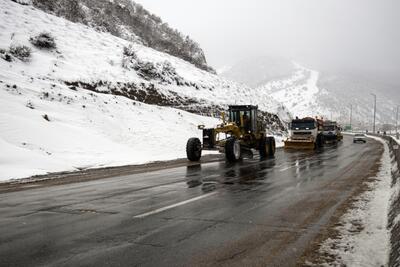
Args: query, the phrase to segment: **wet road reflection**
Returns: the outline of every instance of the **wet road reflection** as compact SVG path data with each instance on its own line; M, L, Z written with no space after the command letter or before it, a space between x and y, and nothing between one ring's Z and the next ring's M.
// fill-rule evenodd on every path
M224 261L226 266L250 266L280 266L301 256L301 252L310 242L314 234L327 225L327 221L337 207L363 179L363 174L368 172L381 156L382 147L376 142L370 142L366 145L352 145L352 138L346 137L342 146L329 147L316 151L278 151L275 158L260 161L258 155L235 164L220 162L210 162L115 177L107 179L29 190L1 195L0 246L0 265L9 266L83 266L127 265L142 266L219 266ZM243 257L243 262L236 257Z
M331 145L315 151L313 150L306 151L284 150L278 150L275 158L262 160L256 155L251 159L245 159L240 162L236 163L221 162L216 164L198 164L187 167L185 177L188 188L193 188L201 186L204 192L209 192L221 188L229 190L230 186L236 190L238 185L242 185L242 189L246 191L249 187L268 186L270 183L269 178L283 182L296 180L299 187L302 183L311 182L316 179L322 179L329 172L335 170L345 163L345 154L349 152L349 147L340 143L337 145Z

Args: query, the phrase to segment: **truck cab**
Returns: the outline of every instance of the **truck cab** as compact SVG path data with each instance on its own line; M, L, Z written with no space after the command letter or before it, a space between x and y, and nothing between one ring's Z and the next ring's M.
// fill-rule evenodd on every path
M340 129L336 121L324 121L323 124L323 132L322 132L324 139L325 143L337 143L340 139L341 134Z
M300 149L313 149L319 146L322 146L321 141L322 121L318 119L310 117L300 119L299 118L293 119L289 125L289 138L285 142L285 148Z
M317 121L313 118L306 118L302 119L295 119L290 123L289 132L292 139L315 139L318 133L318 126Z

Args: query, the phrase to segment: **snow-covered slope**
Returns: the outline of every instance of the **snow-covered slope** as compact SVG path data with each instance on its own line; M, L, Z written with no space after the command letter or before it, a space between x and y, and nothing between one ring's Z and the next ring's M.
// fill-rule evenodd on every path
M251 59L224 70L222 75L251 86L255 86L254 91L261 91L285 105L292 115L301 117L318 115L327 118L337 120L344 125L349 124L350 116L350 106L353 106L353 127L360 129L371 129L373 111L373 98L371 92L378 95L377 108L377 121L378 127L389 127L383 124L395 124L395 107L400 101L400 93L395 89L399 87L391 83L387 76L379 79L379 75L373 73L369 75L342 70L319 71L307 68L300 64L281 59L262 57L257 61Z
M279 80L275 80L268 82L256 90L263 90L271 95L274 99L283 103L290 111L294 116L303 117L310 116L312 117L317 115L322 116L327 116L329 113L329 109L319 104L318 99L319 95L324 93L318 88L317 84L319 76L318 72L305 68L295 63L296 69L290 78Z
M109 33L113 35L129 41L139 42L155 49L183 59L193 64L202 69L212 72L215 71L206 63L206 58L203 51L198 44L189 37L172 28L159 17L146 10L143 6L131 0L48 0L31 0L34 6L44 11L67 19L73 22L78 22L95 28L100 31ZM22 0L15 0L20 2Z
M129 42L106 33L97 32L87 26L76 24L43 12L29 6L19 5L11 1L1 1L2 22L0 36L1 48L6 49L13 44L24 44L33 48L32 58L29 63L16 62L10 63L2 61L3 68L10 68L26 77L42 77L49 80L56 80L62 82L72 82L77 81L89 84L104 92L111 91L110 88L122 91L121 84L128 83L136 89L146 90L152 88L168 97L173 98L178 95L199 103L205 103L215 105L225 105L237 103L247 103L258 104L262 110L276 113L282 109L281 105L265 94L259 93L254 94L247 86L235 83L197 68L193 65L180 59L138 44ZM169 62L177 73L168 82L139 76L135 70L122 68L123 48L131 45L133 51L141 61L152 64L157 72L165 62ZM51 32L55 37L58 51L50 52L32 47L28 41L29 37L44 31Z
M336 120L340 122L344 125L349 124L350 118L350 107L352 106L353 112L352 123L354 127L361 129L371 129L373 117L373 98L371 93L376 93L378 96L377 111L377 123L380 127L385 124L395 124L395 118L396 96L392 94L385 94L383 83L373 82L367 77L359 77L351 75L333 75L315 71L296 64L296 69L290 78L271 81L260 87L266 91L276 100L284 104L293 115L301 117L318 115L326 118Z
M94 93L83 89L71 90L60 84L37 80L17 82L8 78L10 72L1 72L0 77L0 151L0 181L12 178L27 177L34 174L43 174L49 172L75 170L85 168L134 164L185 157L185 143L188 138L201 135L196 126L202 124L213 126L219 120L208 117L204 117L175 109L144 104L119 96Z
M287 115L281 105L262 92L253 92L247 87L231 82L202 70L185 61L141 45L132 43L106 33L97 32L91 28L43 12L29 5L21 5L10 0L0 1L0 152L0 180L23 177L54 171L72 170L78 168L131 164L185 157L185 144L188 137L199 135L196 125L203 124L211 126L217 123L217 119L195 115L172 107L177 107L201 113L205 110L217 110L229 104L258 104L263 111L277 112ZM55 37L56 49L40 49L30 43L29 38L43 32L49 32ZM23 44L32 50L31 56L23 61L10 52L10 47L17 47ZM123 66L126 59L123 54L124 48L129 46L135 56L134 63L139 69ZM164 106L146 105L150 103Z

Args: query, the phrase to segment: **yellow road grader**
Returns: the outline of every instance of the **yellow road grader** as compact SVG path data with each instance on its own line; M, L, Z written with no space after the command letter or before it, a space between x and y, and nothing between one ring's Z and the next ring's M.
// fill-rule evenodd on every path
M261 158L274 157L276 146L274 137L267 137L265 123L260 120L258 116L258 107L250 105L233 105L229 106L228 117L228 121L226 121L225 114L222 115L223 122L215 128L206 128L200 124L199 128L203 133L202 143L199 138L190 138L187 142L186 151L188 160L193 161L199 161L203 150L216 150L225 154L226 160L230 162L234 162L239 161L247 152L252 154L251 149L258 150Z

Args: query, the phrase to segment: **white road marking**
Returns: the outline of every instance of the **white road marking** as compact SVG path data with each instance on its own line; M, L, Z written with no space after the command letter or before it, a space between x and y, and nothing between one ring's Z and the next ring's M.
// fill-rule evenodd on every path
M142 218L159 213L160 213L167 210L180 206L206 198L211 196L217 194L217 192L213 192L213 193L206 194L190 199L177 203L161 208L148 212L134 216L133 218Z
M293 166L289 166L285 168L280 169L280 172L283 172L290 169L295 167L295 165Z

